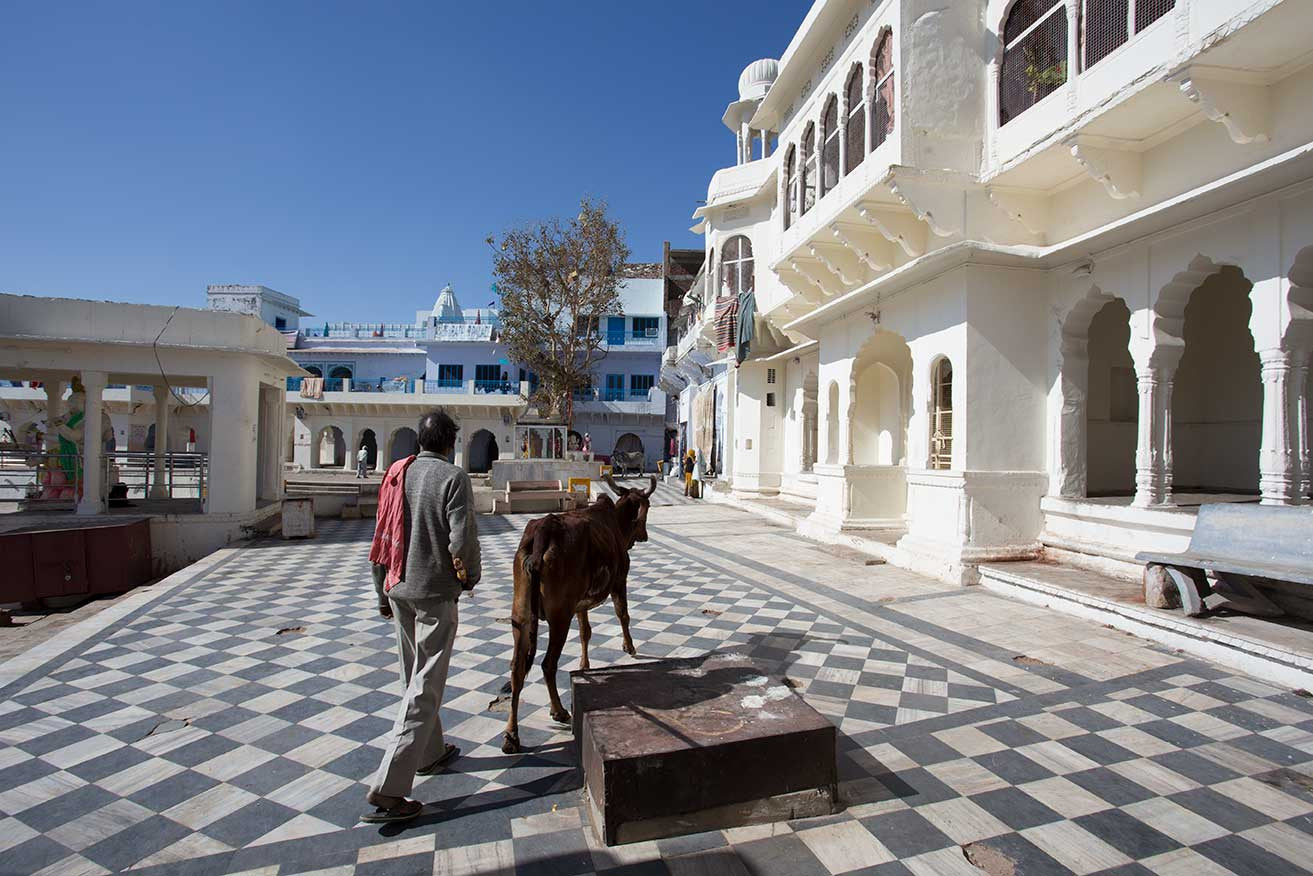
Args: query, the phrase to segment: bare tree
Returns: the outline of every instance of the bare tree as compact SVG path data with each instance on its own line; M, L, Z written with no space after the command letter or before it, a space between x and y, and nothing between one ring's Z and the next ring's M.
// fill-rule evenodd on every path
M606 203L584 197L577 216L567 221L557 218L504 231L499 241L490 236L487 241L494 251L493 270L501 300L500 337L512 360L538 374L539 386L533 402L572 423L574 391L590 386L595 365L607 356L600 330L601 317L623 314L619 291L623 268L630 254L619 224L608 216Z

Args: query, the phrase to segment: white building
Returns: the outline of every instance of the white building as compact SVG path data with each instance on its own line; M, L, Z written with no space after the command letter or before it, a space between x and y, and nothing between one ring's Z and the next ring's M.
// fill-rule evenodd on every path
M529 405L538 377L511 361L499 342L496 310L462 308L450 286L443 288L431 309L418 311L414 324L328 323L288 332L288 354L312 375L324 379L320 388L295 378L288 381L288 404L293 413L288 459L302 468L354 468L357 450L365 447L371 468L379 468L416 450L415 424L424 412L441 405L460 423L455 463L475 472L486 472L495 459L540 456L545 429L535 431L536 413ZM605 355L598 363L593 386L576 393L568 450L575 449L587 433L594 454L604 458L618 451L643 450L652 469L665 452L666 396L656 385L667 334L662 278L647 266L634 266L635 275L625 279L620 290L623 315L604 316L601 325Z
M736 136L736 163L714 173L697 220L708 254L703 297L691 293L685 333L664 359L667 375L693 381L679 399L684 439L714 455L735 496L787 496L807 505L813 531L876 530L891 560L954 581L974 581L976 563L1040 553L1129 573L1136 550L1185 548L1199 502L1236 500L1295 505L1309 497L1308 372L1313 339L1313 81L1313 7L1301 0L1132 0L1122 4L1058 0L929 3L924 0L816 0L779 61L761 60L747 67L723 120ZM762 316L749 358L737 366L723 346L739 305ZM693 435L699 394L704 413L723 403L715 428Z

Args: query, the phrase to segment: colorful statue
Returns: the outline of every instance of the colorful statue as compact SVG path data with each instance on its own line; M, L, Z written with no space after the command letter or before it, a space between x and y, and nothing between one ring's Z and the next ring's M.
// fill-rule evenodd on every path
M85 415L86 392L79 377L73 376L72 393L66 404L66 408L60 416L48 419L48 436L55 437L54 455L41 456L37 464L41 499L79 499L82 480L82 446L84 438L83 422ZM101 411L101 435L102 447L111 446L114 439L113 427L107 412Z

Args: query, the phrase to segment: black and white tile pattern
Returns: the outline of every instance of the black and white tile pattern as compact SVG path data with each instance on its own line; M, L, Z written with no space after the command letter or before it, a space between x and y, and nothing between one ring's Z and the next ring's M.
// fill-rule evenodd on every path
M835 817L706 834L617 849L597 849L584 826L568 733L550 721L537 672L523 699L520 731L527 753L505 757L498 746L505 718L498 701L510 647L510 561L526 518L482 518L486 581L460 608L460 633L443 715L448 734L464 753L449 772L419 781L415 792L432 810L405 830L359 826L365 784L376 768L397 704L398 674L390 625L376 616L366 558L370 521L327 523L313 542L253 542L0 691L0 873L97 874L136 868L142 873L657 873L977 873L967 855L1002 853L1026 873L1293 873L1313 862L1313 711L1309 700L1189 659L1104 682L1065 672L1039 695L964 662L951 660L732 573L716 554L653 527L652 541L635 547L630 585L631 630L642 660L732 648L776 663L841 731L840 776L847 809ZM615 615L606 607L593 612L594 665L625 661ZM691 502L663 483L653 521L678 522ZM564 695L579 651L572 638L559 677ZM1006 614L1007 602L980 594L981 610ZM944 628L955 655L972 646ZM798 543L779 535L782 552Z

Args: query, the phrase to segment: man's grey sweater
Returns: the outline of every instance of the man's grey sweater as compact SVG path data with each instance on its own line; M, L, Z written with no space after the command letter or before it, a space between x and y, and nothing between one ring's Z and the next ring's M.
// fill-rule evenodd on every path
M435 598L456 600L463 587L455 574L452 557L459 558L467 573L465 588L473 587L481 578L481 559L471 482L467 473L436 453L425 451L420 453L406 471L404 481L404 506L407 546L404 578L389 591L388 597L400 600L415 600Z

